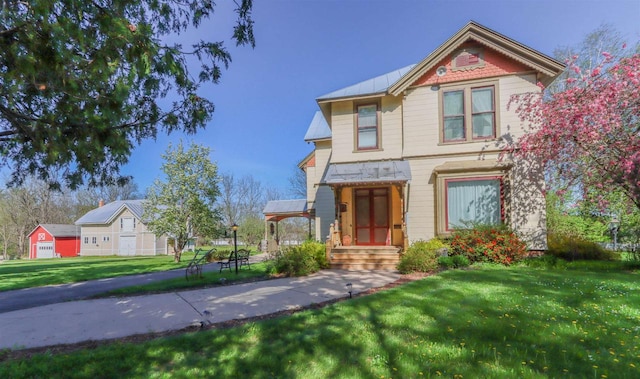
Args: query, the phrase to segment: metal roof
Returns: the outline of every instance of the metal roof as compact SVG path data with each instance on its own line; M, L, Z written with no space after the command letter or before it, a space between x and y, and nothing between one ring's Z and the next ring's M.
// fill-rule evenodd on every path
M80 237L80 229L78 226L70 224L40 224L39 226L46 230L50 234L54 237ZM34 230L37 230L37 226ZM33 230L30 234L33 234Z
M74 223L77 225L98 224L108 224L119 214L126 208L138 219L142 219L143 213L144 213L143 204L144 200L119 200L104 205L104 206L97 208L88 212Z
M307 212L307 199L296 199L294 200L276 200L268 201L263 211L264 215L271 214L300 213Z
M322 112L317 110L309 126L304 138L305 141L311 141L315 140L331 138L332 134L328 124Z
M411 172L409 162L402 160L388 160L386 161L376 161L356 163L350 163L330 164L328 169L323 179L323 183L335 185L340 184L361 184L391 182L405 182L411 180Z
M368 80L363 81L345 88L340 89L321 96L316 99L319 102L327 100L331 100L341 98L346 98L385 93L387 89L399 80L416 65L414 64L407 66Z

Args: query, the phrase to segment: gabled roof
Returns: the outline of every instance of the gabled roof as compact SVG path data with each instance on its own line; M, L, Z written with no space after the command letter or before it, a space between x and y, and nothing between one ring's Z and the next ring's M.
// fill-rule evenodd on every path
M474 41L488 48L495 50L535 71L541 74L539 80L546 85L550 84L565 68L564 64L542 53L494 31L475 22L471 21L425 58L418 64L410 65L383 75L334 91L319 97L316 100L319 104L339 100L372 96L380 96L388 94L397 96L416 82L419 78L468 41Z
M320 140L325 139L330 139L332 135L328 124L322 112L317 110L311 122L305 135L304 140L308 142Z
M41 224L32 231L29 235L30 236L40 227L41 227L54 237L80 237L80 229L77 225L63 224Z
M332 101L338 99L342 99L372 95L382 95L387 93L387 89L408 73L416 65L410 65L362 82L326 94L317 98L317 102Z
M389 87L388 93L392 95L397 96L418 80L421 76L434 67L443 59L459 48L467 41L474 41L484 46L497 51L543 75L539 80L546 85L550 84L565 68L564 64L542 53L494 31L475 22L471 21L444 43Z
M75 222L76 225L101 224L110 224L116 216L120 214L124 209L128 209L137 219L141 220L144 212L143 206L144 200L119 200L107 204L103 206L90 211Z

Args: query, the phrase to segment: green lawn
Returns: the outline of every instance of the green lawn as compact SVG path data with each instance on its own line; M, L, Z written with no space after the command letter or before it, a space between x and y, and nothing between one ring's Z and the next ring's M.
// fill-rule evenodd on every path
M135 344L116 343L94 349L61 354L45 353L26 360L5 360L0 367L0 377L66 377L190 378L205 377L228 378L623 378L640 378L640 278L638 272L579 269L547 270L524 267L502 268L483 267L472 270L453 270L372 295L345 301L324 308L226 329L214 329Z
M56 284L71 283L119 276L162 271L186 267L194 253L183 253L181 263L173 263L173 256L131 257L85 257L54 259L22 260L3 261L0 265L0 291L10 290Z
M143 285L126 287L107 292L98 297L111 296L136 295L145 293L184 290L214 286L252 280L268 279L267 268L265 263L253 263L250 268L243 268L236 274L234 268L230 271L225 269L221 273L217 270L210 272L203 272L201 278L193 278L187 281L184 276L178 278L160 281L155 282Z

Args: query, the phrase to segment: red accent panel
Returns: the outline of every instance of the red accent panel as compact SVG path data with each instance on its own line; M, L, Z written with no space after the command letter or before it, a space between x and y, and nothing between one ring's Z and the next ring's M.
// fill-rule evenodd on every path
M532 69L496 51L477 44L466 44L460 47L477 47L483 49L484 59L485 63L484 67L478 67L473 69L452 71L451 56L447 56L411 85L418 86L440 84L499 76L522 72L531 71ZM446 75L440 77L436 75L436 69L440 66L444 66L448 69ZM469 55L464 55L467 57L474 57ZM476 64L470 62L468 64Z

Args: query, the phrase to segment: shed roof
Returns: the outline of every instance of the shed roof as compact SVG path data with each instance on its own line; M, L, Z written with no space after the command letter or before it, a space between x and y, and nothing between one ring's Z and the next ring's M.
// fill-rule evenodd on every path
M411 172L409 162L404 160L387 160L383 161L374 161L354 163L348 163L330 164L328 169L323 179L323 183L334 185L359 184L373 183L406 182L411 179Z
M77 225L98 224L108 224L119 214L126 208L137 218L141 221L144 211L143 206L144 200L119 200L104 205L104 206L97 208L88 212L74 223Z

